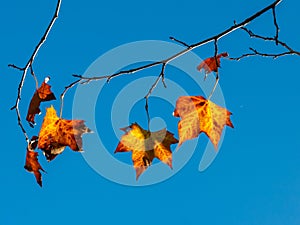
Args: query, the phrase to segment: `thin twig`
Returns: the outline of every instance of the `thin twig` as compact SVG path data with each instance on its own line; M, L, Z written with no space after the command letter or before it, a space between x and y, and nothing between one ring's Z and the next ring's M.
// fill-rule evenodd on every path
M257 18L268 11L276 7L282 0L276 0L271 4L239 23L234 22L234 25L215 35L199 42L189 45L184 42L173 37L169 38L185 46L186 48L167 58L163 60L147 64L142 66L127 70L123 70L116 73L110 75L98 76L88 77L84 77L80 75L73 75L81 80L81 84L86 84L92 81L102 80L103 79L107 79L107 83L112 79L121 75L126 75L135 73L139 71L159 65L163 65L162 67L164 72L166 65L177 58L182 56L193 50L211 42L214 41L216 46L216 42L223 37L228 35L236 30L244 27ZM157 85L161 78L164 85L164 73L160 73L159 75L151 87L147 95L145 96L146 102L145 108L147 113L148 121L148 128L149 126L149 120L150 122L148 99L154 89ZM214 90L218 83L219 77L218 72L216 75L216 82L213 89ZM218 48L215 46L215 52Z
M234 25L218 34L208 38L204 40L191 45L183 50L161 61L159 61L152 63L146 64L142 66L134 68L133 69L120 71L114 74L110 75L99 76L89 77L85 77L78 75L74 76L79 78L83 81L90 81L88 82L95 80L108 79L108 81L118 76L125 74L132 74L147 68L153 67L157 65L164 64L168 65L167 64L172 61L181 56L199 47L209 43L213 41L218 40L228 35L234 31L245 26L251 22L255 19L268 11L274 7L275 7L283 0L276 0L271 4L254 14L243 21L239 23L235 23Z
M260 53L255 50L254 52L252 47L249 49L253 52L251 53L247 53L242 55L238 57L232 57L228 59L232 60L236 60L238 61L244 58L246 58L252 56L260 56L277 58L282 56L289 55L299 55L300 57L300 52L298 51L293 50L288 44L278 39L275 38L277 37L270 37L259 35L254 33L250 30L245 27L240 28L249 34L248 35L252 38L255 38L260 39L266 41L270 41L276 43L276 42L284 48L288 50L284 52L275 54L275 53L270 54L264 53ZM255 53L257 52L258 54Z
M258 55L264 57L273 57L275 59L282 56L290 55L292 53L290 52L285 52L276 54L264 53L259 52L253 48L250 48L251 51L256 55Z
M214 92L215 91L219 81L219 74L217 73L219 73L217 70L216 75L216 79L212 90L210 94L207 99L210 100Z
M180 44L188 48L191 46L186 43L175 38L171 36L170 38L169 36L169 39L179 43Z
M34 72L32 64L30 66L30 70L31 74L33 77L35 81L36 85L36 91L38 88L38 81L36 76Z
M218 70L219 65L217 57L218 53L218 39L215 39L214 42L214 57L216 64Z
M276 41L275 37L270 37L259 35L254 33L250 30L245 27L240 28L249 34L248 35L252 38L255 38L264 40L265 41L269 41L276 42ZM293 51L291 47L290 47L285 43L277 39L278 44L287 49L290 51Z
M217 56L218 54L218 39L215 39L214 42L214 49L215 49L214 53L214 57L216 65L216 79L212 90L209 96L208 97L208 101L212 96L213 94L216 89L217 85L219 81L219 76L218 69L220 65L219 64Z
M239 61L244 58L246 58L252 56L256 56L256 54L254 53L247 53L243 54L241 56L237 57L230 57L227 59L232 60Z
M10 67L20 70L22 73L21 79L19 83L18 90L17 99L16 97L15 105L10 109L16 111L18 123L24 135L27 142L29 141L28 135L27 135L26 131L23 126L19 109L19 104L21 100L22 89L24 84L25 79L27 75L28 69L33 66L32 65L39 50L46 40L55 22L58 17L61 4L61 0L58 0L57 3L56 7L55 12L46 30L38 44L36 46L31 56L26 64L24 68L18 67L12 64L9 64Z
M162 62L156 62L148 64L142 66L127 70L120 71L116 73L109 75L98 76L90 77L85 77L80 75L74 74L73 73L73 77L80 78L83 83L81 84L86 84L92 81L96 81L100 80L107 79L107 83L108 82L112 79L121 75L126 74L132 74L140 71L145 69L153 67L157 65L162 64Z
M60 118L62 118L63 109L64 103L64 97L67 91L77 84L82 80L80 79L79 79L75 81L70 84L71 85L66 86L64 90L60 96Z
M273 19L274 25L276 29L275 35L274 40L275 38L276 45L278 45L279 29L279 28L276 17L276 7L273 7L272 9Z
M150 96L158 84L160 79L162 79L162 82L165 88L166 88L166 85L164 81L164 76L166 64L164 63L163 62L160 74L152 85L145 97L144 96L145 102L145 108L147 116L148 126L148 131L150 131L150 121L149 106L148 101Z
M22 68L17 66L13 64L10 64L7 66L21 71L24 71L25 68Z

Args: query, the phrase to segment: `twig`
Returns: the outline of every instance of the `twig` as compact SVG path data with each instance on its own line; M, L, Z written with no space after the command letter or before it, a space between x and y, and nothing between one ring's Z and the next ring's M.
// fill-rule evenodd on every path
M77 84L82 80L80 79L79 79L75 81L70 84L71 85L66 86L64 90L60 96L60 118L62 118L63 109L64 103L64 97L67 91Z
M169 39L179 43L184 46L188 48L191 46L186 43L175 38L171 36L170 38L169 36Z
M276 10L275 12L276 8L275 10L276 7L273 7L272 9L273 19L274 25L276 29L275 35L274 40L275 38L276 45L278 45L279 29L279 28L276 17Z
M8 64L8 68L9 67L22 71L24 71L25 68L22 68L17 66L13 64Z
M254 52L252 47L249 49L253 52L251 53L247 53L242 55L238 57L232 57L228 59L232 60L236 60L238 61L244 58L251 56L260 56L277 58L282 56L289 55L299 55L300 57L300 52L298 51L293 50L288 44L278 39L275 38L277 37L272 37L262 36L254 33L250 30L245 27L240 28L249 34L248 35L252 38L255 38L260 39L266 41L270 41L276 43L276 42L284 48L288 50L288 51L280 53L274 54L260 53L255 50ZM255 53L257 52L258 54Z
M84 77L80 75L73 75L81 80L81 84L86 84L92 81L102 80L103 79L107 79L107 83L112 79L121 75L127 75L135 73L139 71L159 65L163 65L163 71L168 63L169 63L177 58L182 56L195 49L200 47L213 41L215 42L215 51L217 52L216 42L223 37L228 35L236 30L244 27L254 20L270 10L272 10L283 0L275 0L274 2L246 19L239 23L234 22L234 25L215 35L199 42L190 45L173 37L169 38L185 46L186 48L179 52L163 60L147 64L142 66L127 70L123 70L113 74L109 75L89 77ZM145 109L146 109L149 124L149 120L150 122L148 99L154 89L157 85L161 78L164 85L164 73L160 73L159 75L151 87L148 93L145 97L146 101ZM218 72L216 75L216 82L213 89L214 90L218 83L219 77Z
M33 77L35 81L36 85L36 89L38 89L38 81L36 76L34 72L32 64L30 66L30 70L31 74Z
M216 79L212 90L209 96L208 97L208 101L211 98L216 88L219 81L219 74L218 69L220 65L219 64L217 56L218 52L218 39L215 39L214 44L214 50L215 48L214 57L216 65L216 68L217 70L215 74L216 74Z
M23 126L19 109L19 104L21 100L22 89L24 84L25 79L27 75L28 69L31 68L32 70L32 65L39 50L46 40L55 22L58 17L61 4L61 0L58 0L57 3L56 7L55 12L46 30L38 44L36 46L31 56L26 64L24 68L18 67L12 64L9 64L8 66L19 70L23 72L22 73L21 79L19 83L18 90L17 99L16 97L15 105L10 109L16 111L18 123L24 135L27 142L29 141L28 135L27 135L26 131Z
M243 21L239 23L235 23L234 25L218 34L201 41L191 45L187 45L188 47L181 51L163 60L148 64L128 70L123 70L111 75L98 76L90 77L84 77L79 75L75 75L75 77L79 78L83 81L87 81L89 82L95 80L108 79L109 82L111 79L124 74L132 74L147 68L153 67L157 65L163 64L167 65L168 63L185 54L199 47L209 43L213 41L218 40L228 35L232 32L236 30L245 26L255 19L268 11L274 7L275 7L283 0L276 0L271 4L254 14Z
M108 82L112 79L121 75L126 74L132 74L148 68L150 68L160 64L162 64L162 62L155 62L153 63L147 64L142 66L127 70L120 71L116 73L109 75L98 76L92 77L85 77L80 75L74 74L73 73L73 77L80 78L83 83L81 84L86 84L92 81L96 81L100 80L107 79L107 83Z
M164 63L163 62L160 74L152 85L145 97L144 96L145 102L145 108L147 116L148 126L148 131L150 131L150 120L149 107L148 102L149 98L153 91L156 87L158 84L160 79L162 79L162 82L165 88L166 88L166 85L164 80L164 76L166 64Z
M258 50L252 49L254 48L249 48L252 52L253 50L253 54L255 55L258 55L264 57L273 57L275 59L279 57L291 54L291 52L285 52L277 54L262 53L257 51Z

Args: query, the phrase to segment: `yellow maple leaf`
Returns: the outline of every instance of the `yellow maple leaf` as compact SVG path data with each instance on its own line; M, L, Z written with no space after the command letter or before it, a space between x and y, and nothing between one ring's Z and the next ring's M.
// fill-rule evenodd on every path
M114 153L121 152L132 152L132 159L134 167L136 171L136 179L151 165L154 158L157 158L172 168L172 153L170 149L170 145L178 143L178 140L174 136L174 135L165 129L156 132L152 132L142 129L137 123L133 123L128 127L120 129L126 132L122 137Z
M39 135L38 147L44 151L46 158L50 161L54 159L57 155L63 152L66 146L68 146L74 151L82 151L82 134L92 132L88 127L86 127L83 120L70 120L62 119L58 117L55 110L53 106L52 107L47 108L45 117L44 118Z
M180 139L178 146L187 140L195 138L202 132L206 134L214 145L215 149L217 149L218 145L221 135L223 129L225 125L229 126L233 128L233 125L230 119L231 112L230 112L225 108L219 106L201 96L183 96L179 97L176 103L176 107L173 115L177 117L182 117L178 124L178 131Z

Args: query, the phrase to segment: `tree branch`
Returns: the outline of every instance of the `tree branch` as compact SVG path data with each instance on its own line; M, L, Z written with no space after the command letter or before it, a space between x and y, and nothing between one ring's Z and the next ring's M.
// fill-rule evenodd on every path
M64 90L60 96L60 118L62 118L63 109L64 103L64 97L67 91L73 87L81 81L81 79L79 79L75 81L70 84L71 85L66 86Z
M169 36L169 39L174 41L188 48L191 46L186 43L175 38L171 36L170 38Z
M279 28L276 17L276 10L275 12L276 8L275 10L276 7L273 7L272 9L273 19L274 25L276 29L275 35L274 40L275 38L276 45L278 45L279 29Z
M262 36L254 33L250 30L245 27L240 28L249 34L248 35L252 38L261 39L261 40L274 42L276 45L280 45L288 51L286 51L281 53L273 54L275 53L269 54L265 53L261 53L257 51L252 48L248 48L253 52L251 53L247 53L242 55L238 57L230 58L229 59L238 61L244 58L246 58L250 56L256 56L271 57L276 58L287 55L296 55L300 56L300 52L298 51L293 50L288 44L278 39L278 37L272 37Z
M122 70L116 73L108 75L97 76L89 77L84 77L80 75L72 75L78 79L75 83L86 84L92 81L96 81L104 79L108 82L112 79L119 76L124 75L128 75L133 74L142 70L150 68L155 66L162 65L162 69L159 75L155 81L152 85L145 97L146 102L145 107L147 115L148 121L148 129L150 121L148 100L150 96L160 80L161 79L164 85L164 74L165 68L169 63L177 58L182 56L193 50L211 42L214 42L215 50L215 58L217 58L218 48L217 43L220 39L239 29L243 29L252 37L253 37L269 41L274 41L277 45L279 44L289 51L278 54L264 54L252 49L252 53L248 53L241 56L237 58L229 58L237 60L250 56L256 55L268 57L272 56L274 58L286 55L293 54L300 55L300 53L296 51L291 48L285 43L279 40L278 41L279 27L276 18L275 10L278 5L282 0L276 0L266 7L239 23L234 22L234 25L215 35L199 42L190 45L171 36L170 39L177 42L182 45L186 47L186 48L167 58L163 60L146 64L138 67L127 70ZM265 37L254 34L244 27L260 16L269 11L272 10L273 16L273 20L276 31L275 37L271 38L269 37ZM216 76L216 81L213 89L209 97L211 97L217 85L219 80L219 75L217 71ZM72 84L70 88L74 86Z
M214 57L216 64L217 71L216 72L216 79L212 90L209 96L208 97L208 101L211 98L216 88L219 81L219 75L218 68L220 67L217 56L218 54L218 39L215 39L214 44L215 53L214 51ZM206 78L207 74L207 72L205 75Z
M276 0L271 4L239 23L234 23L234 25L225 30L220 33L199 42L189 45L172 37L170 38L186 46L187 47L183 50L161 61L156 61L158 62L151 63L138 67L128 70L126 70L120 71L114 74L101 76L88 77L84 77L80 75L72 75L82 80L85 84L91 81L95 81L104 79L108 79L106 80L109 81L112 79L121 75L130 74L132 74L142 70L162 64L166 65L170 62L179 57L199 47L209 43L213 41L217 41L225 36L229 35L232 32L247 25L248 24L258 17L277 6L282 0Z
M167 87L164 80L164 76L166 64L164 63L163 62L160 74L152 85L145 97L144 96L145 102L145 108L147 116L148 126L148 131L150 131L150 119L148 100L150 96L158 84L160 79L162 79L162 82L165 88Z
M27 142L29 141L29 139L25 129L22 123L21 117L19 109L19 104L21 100L22 89L24 84L25 79L27 75L28 70L30 67L31 73L35 78L35 76L32 67L32 65L35 59L37 54L42 46L46 40L55 22L58 17L61 4L61 0L58 0L57 3L56 7L55 12L47 28L38 44L36 46L31 56L26 64L23 68L10 64L8 66L18 70L22 71L22 74L21 79L19 83L18 90L17 99L16 97L15 105L10 109L16 111L18 123L24 135Z

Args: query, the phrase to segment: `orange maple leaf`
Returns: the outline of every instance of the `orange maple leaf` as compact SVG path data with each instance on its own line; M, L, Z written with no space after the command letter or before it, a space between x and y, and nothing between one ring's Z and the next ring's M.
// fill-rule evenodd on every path
M52 105L51 107L47 108L45 117L44 118L39 135L38 148L42 149L48 161L52 160L59 154L63 152L66 146L68 146L74 151L83 151L82 146L82 134L91 132L91 130L86 127L83 120L68 120L59 118L56 113L56 112Z
M211 57L206 59L200 63L197 67L197 68L200 72L203 68L204 70L206 75L212 72L212 71L217 72L218 72L218 68L220 67L220 58L223 57L228 57L228 53L226 52L220 54L215 57Z
M26 119L29 123L29 124L32 128L35 124L35 120L34 122L35 116L36 114L40 114L41 112L40 108L39 107L41 102L49 101L57 99L56 98L54 94L53 94L51 90L51 86L48 84L46 83L49 81L49 77L46 77L44 82L42 84L39 89L36 90L30 102Z
M42 176L40 170L44 172L45 172L41 166L38 161L38 153L34 151L36 149L38 142L38 137L34 136L33 136L31 140L28 144L27 149L26 160L24 168L29 172L32 172L34 175L38 184L42 187Z
M178 130L180 139L178 146L187 140L195 138L203 131L209 138L213 144L216 150L218 145L221 135L223 129L225 125L229 126L233 128L233 125L230 119L231 112L230 112L225 108L219 106L201 96L183 96L178 98L175 110L173 114L176 117L182 117L178 124Z
M121 152L132 152L132 159L134 167L136 171L136 179L151 165L154 158L157 158L172 168L172 153L170 149L170 145L178 143L178 140L174 136L174 135L165 129L160 130L155 132L151 132L143 129L135 122L128 127L120 129L126 132L122 137L114 153Z

